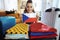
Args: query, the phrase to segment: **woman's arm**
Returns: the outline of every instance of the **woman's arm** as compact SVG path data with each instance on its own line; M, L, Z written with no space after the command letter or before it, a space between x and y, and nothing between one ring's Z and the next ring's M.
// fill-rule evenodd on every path
M22 18L23 18L21 13L20 16L21 22L23 22Z
M37 12L36 17L38 22L39 20L39 16Z

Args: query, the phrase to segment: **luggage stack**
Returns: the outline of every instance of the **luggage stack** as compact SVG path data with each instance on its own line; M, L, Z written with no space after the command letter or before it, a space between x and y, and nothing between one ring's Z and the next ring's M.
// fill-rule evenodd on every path
M15 19L15 17L9 16L3 16L5 17L0 17L0 33L1 35L5 35L5 31L7 30L16 24Z
M7 34L28 34L28 25L23 23L19 23L21 24L17 24L11 28L6 31Z
M29 36L30 34L30 39L34 39L43 38L52 38L57 36L56 32L58 31L54 28L41 23L34 23L30 25L30 32Z

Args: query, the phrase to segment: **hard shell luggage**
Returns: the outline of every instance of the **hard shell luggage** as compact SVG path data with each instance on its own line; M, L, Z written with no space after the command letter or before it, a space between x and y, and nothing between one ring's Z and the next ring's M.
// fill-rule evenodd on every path
M46 25L42 23L34 23L30 25L30 31L33 32L56 32L58 31L54 28Z
M15 26L11 26L13 27L9 29L5 32L8 34L28 34L28 25L23 23L18 23L20 24L16 24Z
M3 16L5 17L0 17L0 32L3 36L4 35L6 30L7 30L16 24L15 19L15 17L9 16Z

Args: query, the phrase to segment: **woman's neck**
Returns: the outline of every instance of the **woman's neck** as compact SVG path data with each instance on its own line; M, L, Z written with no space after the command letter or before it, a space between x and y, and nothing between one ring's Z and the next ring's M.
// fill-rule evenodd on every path
M32 12L26 12L29 13L34 13Z

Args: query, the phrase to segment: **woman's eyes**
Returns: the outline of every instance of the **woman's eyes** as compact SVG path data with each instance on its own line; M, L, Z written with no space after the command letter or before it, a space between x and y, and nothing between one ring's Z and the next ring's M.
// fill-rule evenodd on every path
M27 6L27 8L32 8L32 6Z

